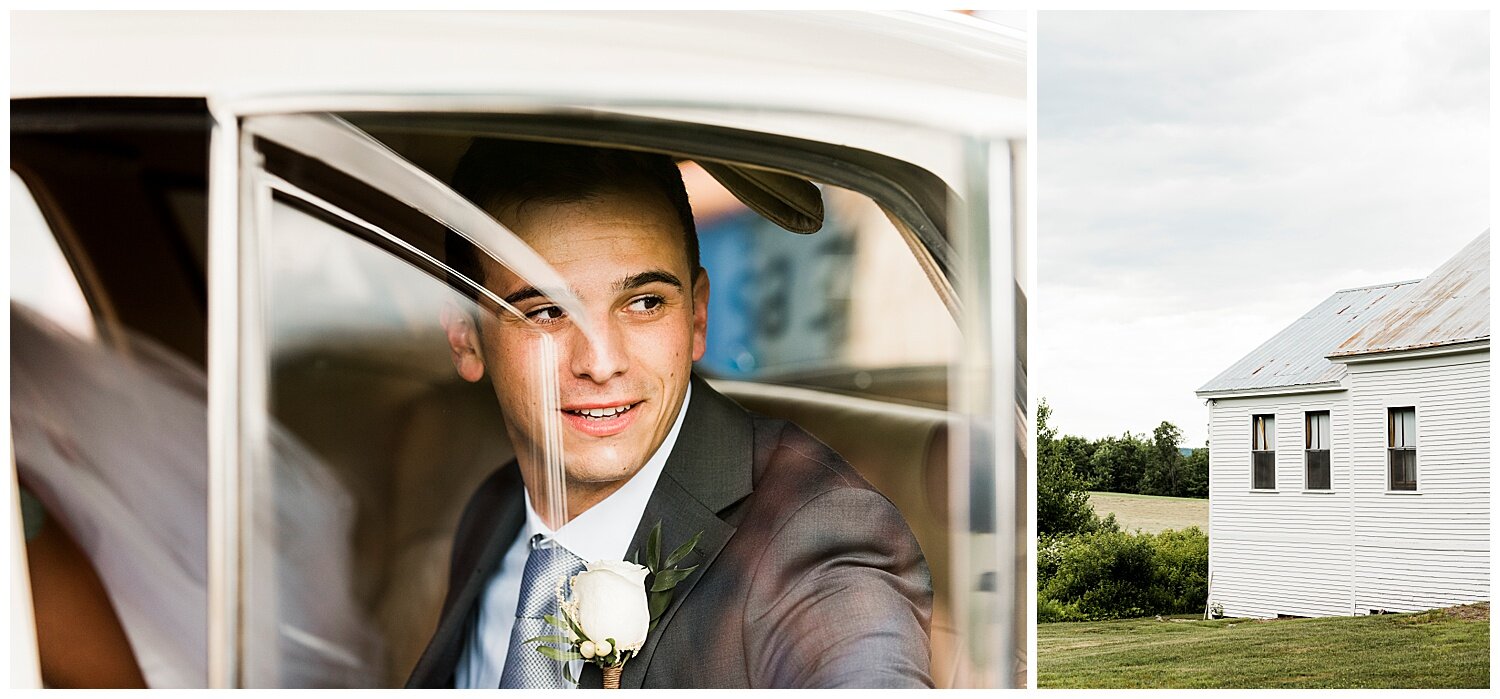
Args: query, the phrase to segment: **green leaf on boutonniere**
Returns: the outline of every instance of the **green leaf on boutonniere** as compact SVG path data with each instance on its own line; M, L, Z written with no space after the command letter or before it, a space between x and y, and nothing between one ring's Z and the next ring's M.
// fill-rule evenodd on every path
M662 616L666 609L669 605L672 598L670 594L655 593L648 595L648 606L650 618L653 623Z
M671 568L684 559L697 545L701 537L702 533L701 531L687 542L680 546L670 554L665 563L665 568Z
M559 635L547 635L534 637L523 641L524 644L541 643L553 643L566 645L571 644L571 639L566 636L558 634Z
M660 559L661 520L658 521L648 536L646 557L648 561L647 565L648 569L654 572L661 568Z
M581 639L586 638L579 624L564 612L557 615L545 614L543 620L550 625L565 632L571 632L571 635L557 635L561 639L559 642L565 645L573 644L571 636L575 636ZM525 641L529 644L532 641Z
M565 630L569 630L580 639L585 639L587 636L577 621L567 614L563 612L562 616L569 626Z
M673 568L662 571L656 574L655 579L650 589L650 592L664 592L669 591L694 571L698 566L691 566L691 567L679 569Z
M550 646L543 645L536 648L536 650L545 656L557 661L580 660L584 657L579 653L570 651L566 651Z
M652 632L670 605L673 597L672 590L697 569L697 565L684 568L674 567L697 548L703 532L698 532L688 541L674 549L663 562L661 558L661 533L662 523L659 519L648 535L645 550L645 565L649 572L647 584L647 597L650 620L648 634Z

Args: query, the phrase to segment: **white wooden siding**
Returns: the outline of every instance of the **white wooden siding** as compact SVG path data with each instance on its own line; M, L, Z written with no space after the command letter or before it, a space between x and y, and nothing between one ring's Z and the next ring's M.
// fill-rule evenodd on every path
M1225 615L1242 617L1274 617L1281 613L1302 616L1348 615L1351 597L1350 552L1347 542L1325 540L1313 542L1238 540L1212 540L1213 600L1224 606Z
M1210 450L1210 546L1211 596L1229 616L1272 617L1277 615L1316 616L1351 614L1353 553L1351 542L1349 410L1346 391L1333 391L1292 396L1218 399L1212 410ZM1330 414L1331 491L1305 492L1304 412L1325 410ZM1251 489L1251 421L1254 414L1276 415L1276 488L1272 492Z
M1487 351L1443 357L1351 364L1348 376L1353 417L1353 490L1356 575L1356 614L1376 609L1411 611L1489 599L1490 451L1489 361ZM1417 425L1417 490L1411 493L1387 491L1387 409L1403 405L1415 405Z
M1357 547L1356 566L1357 585L1355 601L1357 614L1365 614L1373 610L1384 610L1390 612L1409 612L1489 599L1488 575L1490 560L1488 551L1450 551L1411 547L1391 548L1361 545Z
M1352 364L1343 390L1295 395L1216 399L1211 411L1210 506L1210 546L1211 596L1230 616L1314 616L1364 614L1370 610L1409 611L1489 599L1489 492L1490 484L1488 351L1469 354ZM1387 492L1386 410L1403 404L1417 407L1417 492ZM1332 491L1304 491L1303 413L1318 410L1330 411ZM1251 490L1251 416L1275 413L1277 424L1276 489L1271 492Z

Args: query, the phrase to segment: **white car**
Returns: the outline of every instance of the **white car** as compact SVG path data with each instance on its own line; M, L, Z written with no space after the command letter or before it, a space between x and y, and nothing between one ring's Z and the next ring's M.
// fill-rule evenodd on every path
M1027 109L1025 35L955 13L515 13L16 13L12 15L12 438L19 482L46 522L58 522L80 552L64 579L96 578L108 601L96 623L123 634L145 685L214 687L401 686L436 623L458 511L481 478L510 455L493 395L452 375L437 319L444 304L483 300L445 274L442 240L452 230L539 285L557 277L534 252L446 185L457 158L474 137L582 143L671 154L684 169L714 290L709 352L696 370L749 409L793 420L839 451L902 511L924 550L934 581L931 672L938 687L1024 686L1027 604L1024 211ZM21 517L13 517L12 685L69 684L46 662L59 603L35 554L29 579Z

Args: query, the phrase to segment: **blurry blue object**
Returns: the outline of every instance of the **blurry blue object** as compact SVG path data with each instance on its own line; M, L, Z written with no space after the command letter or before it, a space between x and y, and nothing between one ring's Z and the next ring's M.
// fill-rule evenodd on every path
M853 230L830 217L820 232L813 235L794 235L756 214L747 212L721 218L699 227L700 258L711 279L707 349L696 367L712 377L749 378L763 376L766 372L815 368L839 361L847 339L848 310L854 242Z
M698 228L701 263L710 277L709 323L706 352L696 366L709 375L730 378L744 378L754 374L757 367L754 343L754 330L757 314L755 304L756 292L754 284L754 238L763 219L755 213L745 212L721 218Z

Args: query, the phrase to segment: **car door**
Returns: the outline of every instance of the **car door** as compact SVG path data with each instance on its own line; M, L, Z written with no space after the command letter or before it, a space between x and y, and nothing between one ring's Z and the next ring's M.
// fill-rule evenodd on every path
M447 111L442 100L415 99L385 111L301 111L217 106L209 176L209 330L206 609L208 678L215 686L393 686L401 683L431 632L447 581L448 550L459 507L481 479L513 454L488 387L453 380L439 322L446 308L503 313L497 301L443 267L442 240L453 230L474 235L500 261L546 287L547 268L442 183L443 162L474 135L571 140L668 152L682 160L733 168L790 187L815 182L829 202L854 194L886 227L877 234L908 260L910 277L866 276L891 288L882 305L922 285L932 302L919 313L946 319L927 335L955 333L954 353L919 380L857 363L799 366L889 342L855 340L836 323L839 295L872 296L847 284L848 238L834 228L804 240L781 232L756 266L725 271L754 302L729 311L750 318L754 342L718 356L733 361L746 346L768 372L727 372L701 366L721 390L755 410L795 420L838 449L904 512L927 552L942 609L933 630L935 676L940 686L993 686L1009 671L1024 616L1018 608L1023 510L1021 432L1023 398L1024 355L1012 354L1024 301L1012 269L1016 157L1009 143L934 131L925 135L942 163L911 161L805 137L860 118L798 115L817 128L743 128L736 109L686 110L621 105L586 112L496 108ZM896 329L872 307L869 326Z

